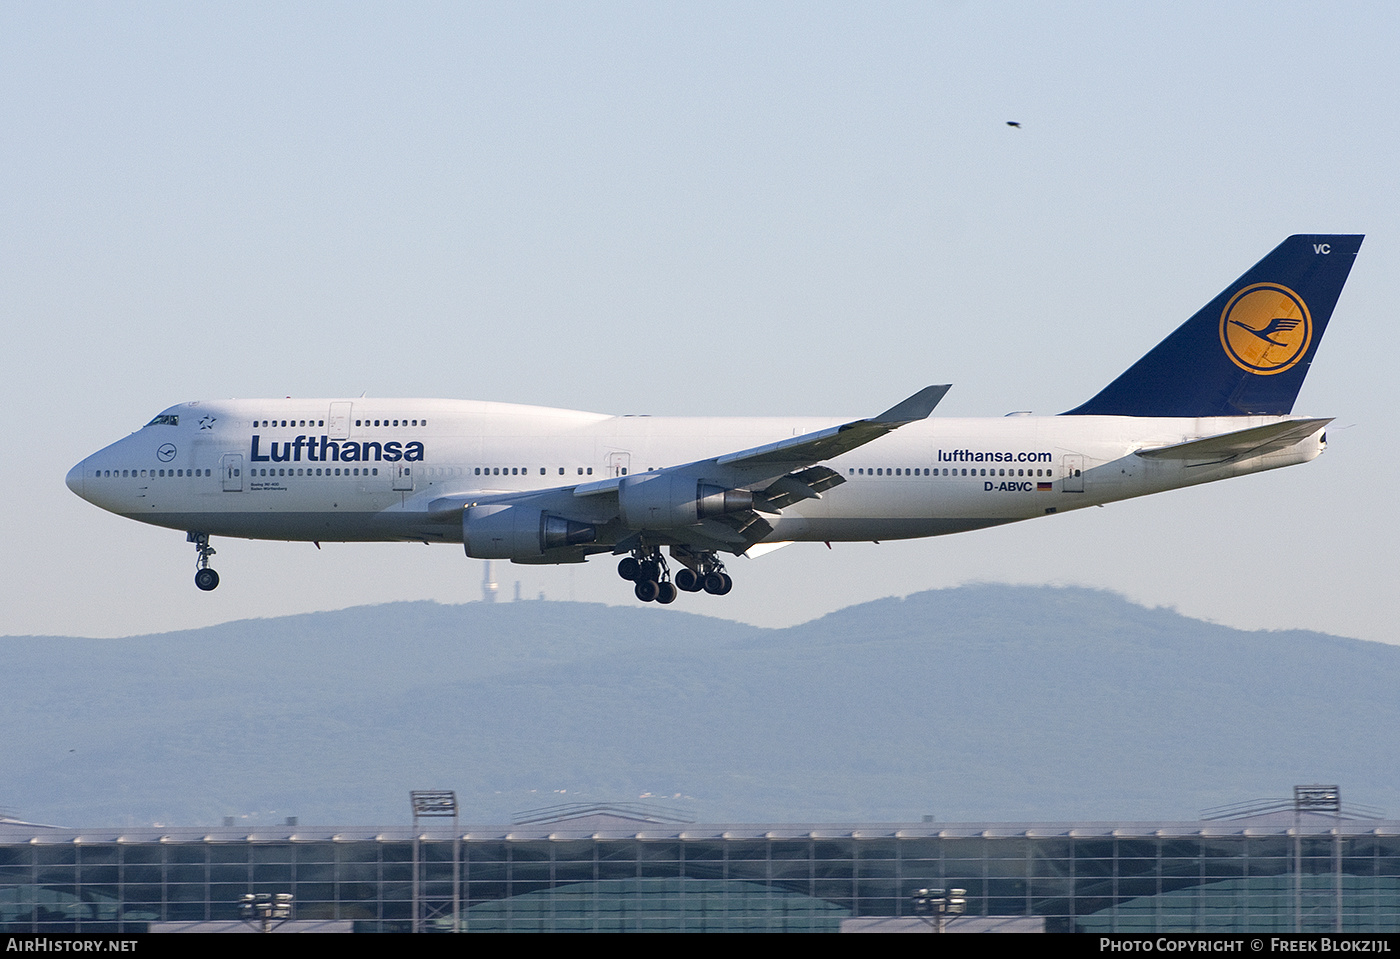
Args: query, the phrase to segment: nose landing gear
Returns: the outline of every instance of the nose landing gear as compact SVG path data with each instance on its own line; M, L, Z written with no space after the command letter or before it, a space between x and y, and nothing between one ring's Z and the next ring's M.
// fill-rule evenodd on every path
M195 584L201 591L212 591L219 585L219 575L215 570L209 567L209 558L217 553L209 544L209 534L190 530L187 534L187 542L195 543L197 554Z

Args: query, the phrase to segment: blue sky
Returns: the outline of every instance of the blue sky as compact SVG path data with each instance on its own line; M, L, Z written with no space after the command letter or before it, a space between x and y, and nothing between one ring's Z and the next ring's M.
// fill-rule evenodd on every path
M15 3L0 6L0 301L6 337L0 363L6 472L17 484L0 519L0 632L115 636L396 599L475 600L483 571L454 547L216 542L224 585L208 596L192 588L193 552L181 533L129 523L82 502L62 485L68 467L180 400L234 396L444 396L653 414L873 414L930 382L953 382L942 416L1061 411L1089 397L1289 233L1357 232L1369 235L1295 411L1337 417L1327 455L1306 466L986 532L908 543L797 547L737 564L731 596L682 598L685 609L773 625L797 622L857 601L974 581L1084 584L1243 628L1306 627L1374 640L1400 640L1400 523L1391 488L1399 471L1391 421L1400 389L1388 361L1386 276L1396 274L1400 12L1384 3L403 4ZM632 603L606 560L577 569L497 567L504 593Z

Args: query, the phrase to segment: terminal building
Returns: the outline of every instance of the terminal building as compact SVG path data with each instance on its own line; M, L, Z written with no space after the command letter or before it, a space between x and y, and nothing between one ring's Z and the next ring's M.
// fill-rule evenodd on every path
M411 827L361 828L56 828L0 819L0 932L144 932L239 928L239 903L249 894L292 894L294 917L282 931L427 932L824 932L926 929L914 903L921 890L965 889L965 914L951 918L946 931L1390 933L1400 932L1400 820L1347 818L1338 807L1320 812L1295 793L1293 808L1241 810L1242 816L1191 822L748 825L667 822L636 808L567 808L506 826L463 826L434 818L429 804Z

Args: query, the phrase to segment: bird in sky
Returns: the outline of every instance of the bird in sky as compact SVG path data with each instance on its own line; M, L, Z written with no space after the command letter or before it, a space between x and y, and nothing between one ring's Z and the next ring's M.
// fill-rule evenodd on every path
M1021 123L1018 121L1007 121L1006 124L1007 126L1019 129L1021 128Z

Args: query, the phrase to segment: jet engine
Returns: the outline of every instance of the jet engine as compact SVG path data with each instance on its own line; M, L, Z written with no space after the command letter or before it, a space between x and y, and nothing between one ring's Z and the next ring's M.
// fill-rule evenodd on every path
M652 474L640 474L621 478L618 490L620 517L624 525L632 529L669 529L693 525L701 519L751 509L753 505L753 492L746 490L724 488L663 472Z
M482 559L525 559L539 557L547 551L593 543L597 538L597 530L594 525L577 522L530 507L506 504L468 507L463 514L463 537L465 553L470 557Z

